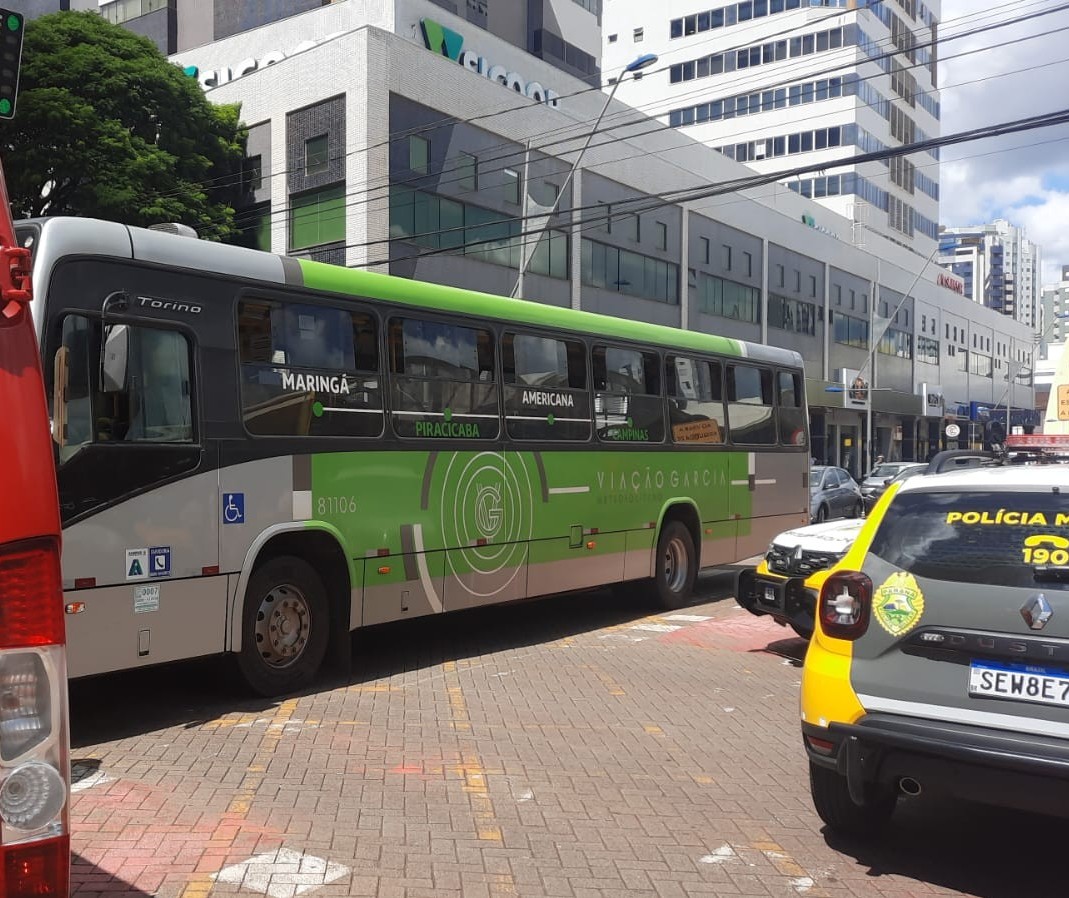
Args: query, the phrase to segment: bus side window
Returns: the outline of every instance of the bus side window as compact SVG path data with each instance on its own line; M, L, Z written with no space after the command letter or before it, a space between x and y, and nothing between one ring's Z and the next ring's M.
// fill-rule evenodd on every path
M805 412L800 373L780 371L776 373L779 433L781 445L806 446Z
M591 433L590 395L586 387L585 345L579 340L568 340L529 334L507 332L502 339L502 356L507 435L516 440L589 440Z
M190 344L184 335L174 331L121 324L103 326L72 314L63 319L59 354L64 356L62 365L57 364L54 376L66 376L66 383L53 390L53 402L64 401L64 413L55 416L63 432L54 434L61 464L89 443L133 442L192 443L193 437Z
M238 318L238 337L242 374L241 389L244 425L249 432L256 435L367 437L380 437L385 426L377 343L377 321L371 314L357 309L250 298L240 303Z
M773 376L771 370L738 364L727 366L727 393L730 434L733 443L744 445L775 445L777 441L773 388Z
M81 448L93 440L93 419L89 361L90 357L91 327L88 319L77 315L68 315L62 320L60 346L57 350L57 357L63 356L63 365L56 365L53 377L65 379L65 383L56 383L52 392L53 402L52 417L59 424L53 428L53 437L59 448L59 458L61 463L67 460ZM56 407L62 403L63 411Z
M500 429L499 399L495 371L495 344L492 331L415 318L392 318L387 326L390 361L390 383L394 430L401 437L471 439L496 439Z
M593 348L592 360L595 394L595 416L598 438L607 441L646 442L662 442L664 438L664 415L660 372L661 364L657 354L629 348L599 345Z
M672 440L676 443L694 443L721 444L726 441L726 418L723 402L720 363L681 357L667 357L666 362L666 382L668 386L668 405Z

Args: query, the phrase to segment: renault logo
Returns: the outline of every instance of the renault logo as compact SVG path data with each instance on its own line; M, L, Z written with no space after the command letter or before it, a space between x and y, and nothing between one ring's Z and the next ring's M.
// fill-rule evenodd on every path
M1021 615L1030 628L1034 630L1042 630L1053 615L1053 610L1043 594L1039 593L1028 599L1020 610Z

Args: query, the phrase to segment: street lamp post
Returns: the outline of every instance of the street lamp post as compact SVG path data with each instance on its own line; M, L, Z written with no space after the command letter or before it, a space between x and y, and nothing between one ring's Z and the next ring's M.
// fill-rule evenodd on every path
M929 264L933 261L939 250L938 244L918 271L912 282L895 308L883 322L879 334L874 333L874 326L878 317L875 313L880 287L880 259L876 257L876 277L873 286L869 309L869 352L857 376L861 377L867 367L872 385L868 388L870 392L874 391L876 355L879 344L901 306L911 297L913 291ZM861 461L871 467L872 461L872 402L871 395L867 395L866 412L866 438L863 450L865 456Z
M600 125L618 88L626 74L637 72L656 63L659 57L655 54L649 53L638 57L623 68L608 94L604 104L591 129L553 203L544 216L545 222L543 229L548 228L550 219L557 210L562 197L566 194L584 155ZM521 240L521 261L517 278L510 295L514 297L520 293L525 272L542 236L541 232L532 240L530 235ZM532 248L528 252L528 243ZM526 222L521 230L525 229Z

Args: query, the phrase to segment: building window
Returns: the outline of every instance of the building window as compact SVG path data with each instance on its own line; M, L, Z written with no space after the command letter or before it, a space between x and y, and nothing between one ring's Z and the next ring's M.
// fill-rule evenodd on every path
M869 331L868 322L839 313L835 313L833 320L833 337L835 342L861 349L868 349L869 341Z
M251 192L261 189L263 185L262 164L262 155L249 156L245 161L243 168L243 172L245 187L246 191Z
M793 299L775 294L770 294L768 304L768 323L770 327L807 335L814 336L816 332L816 324L818 319L817 308L815 304Z
M503 171L502 196L505 201L516 205L520 205L521 195L520 175L518 171L506 167Z
M633 42L637 43L643 41L644 37L644 29L640 27L641 28L635 28L633 32Z
M329 163L328 154L328 136L324 134L305 140L305 175L312 175L324 173L328 170Z
M732 250L731 246L724 244L726 245L722 245L723 255L723 266L725 270L730 271L732 268Z
M456 179L458 188L465 191L476 191L478 187L478 161L476 156L462 151L456 161Z
M343 241L345 237L345 185L338 186L291 197L290 208L290 250L297 250L333 242Z
M743 272L745 276L750 277L752 276L752 254L744 251L743 254Z
M710 264L710 240L706 237L699 237L702 256L702 261L706 264Z
M614 33L615 34L610 34L608 37L608 43L614 43L618 40L618 35Z
M656 248L660 250L667 250L668 234L667 224L659 221L655 223L655 238Z
M601 201L596 201L599 208L599 213L603 213L604 223L604 228L605 232L611 234L612 232L612 208L611 204Z
M815 298L817 294L817 278L811 275L809 278L809 295L811 298Z
M698 307L700 312L750 323L760 323L760 291L756 288L718 277L702 273L699 278Z
M669 304L677 304L679 300L679 268L676 264L583 238L582 243L581 277L583 284Z
M428 139L410 134L408 143L409 149L409 169L413 172L419 174L428 174L429 170L430 150L430 143Z

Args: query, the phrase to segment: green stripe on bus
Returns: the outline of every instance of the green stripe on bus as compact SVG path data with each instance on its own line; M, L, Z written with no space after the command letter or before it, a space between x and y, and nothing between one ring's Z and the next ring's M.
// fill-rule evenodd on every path
M523 563L522 545L539 544L532 557L545 562L576 557L576 547L568 544L574 526L598 528L607 547L610 532L644 534L643 547L649 550L657 534L651 529L668 502L681 501L695 504L701 521L712 528L716 538L733 538L738 533L748 533L753 497L747 486L748 453L744 451L684 452L529 450L450 450L444 445L440 451L381 452L377 451L323 453L312 456L312 517L338 528L354 560L412 551L402 544L406 528L417 537L424 552L467 548L468 556L449 559L455 573L494 573ZM383 583L406 579L402 569L393 566L388 574L376 575L375 582Z
M557 328L576 332L738 357L742 355L740 343L734 339L593 313L555 307L539 303L503 297L301 259L300 263L305 285L311 289L396 302L449 313L463 313L503 322Z

